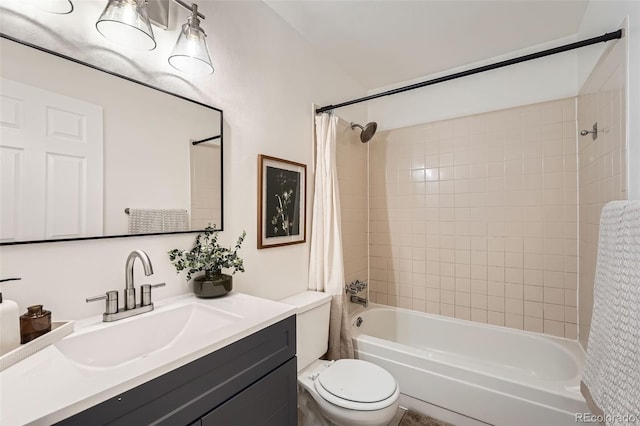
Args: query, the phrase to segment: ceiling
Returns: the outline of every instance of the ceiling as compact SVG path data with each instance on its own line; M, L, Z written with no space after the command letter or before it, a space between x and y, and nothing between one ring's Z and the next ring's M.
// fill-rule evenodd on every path
M407 1L401 0L299 0L295 1L263 0L326 58L339 66L369 90L428 75L576 34L589 0L566 1L516 0L489 1L477 0L454 0L442 1L420 0Z

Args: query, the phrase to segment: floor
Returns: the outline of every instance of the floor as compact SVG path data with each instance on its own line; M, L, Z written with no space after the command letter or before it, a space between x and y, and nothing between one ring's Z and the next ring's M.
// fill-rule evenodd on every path
M399 407L397 412L393 419L388 426L455 426L449 423L435 419L429 416L423 415L419 413L407 410L401 407Z
M422 414L399 407L394 417L388 425L389 426L455 426L453 424L438 420ZM304 413L298 408L298 425L305 425Z

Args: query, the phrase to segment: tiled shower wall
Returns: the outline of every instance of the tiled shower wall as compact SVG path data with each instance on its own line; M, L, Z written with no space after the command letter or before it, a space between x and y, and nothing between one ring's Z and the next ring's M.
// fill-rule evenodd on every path
M368 213L367 166L367 146L360 141L358 131L352 131L349 124L340 118L337 129L336 160L339 187L343 245L343 253L346 284L356 280L364 281L368 280L368 246L367 235ZM356 308L352 304L348 304L350 308ZM361 296L366 296L365 290Z
M370 194L369 251L370 255L370 297L374 302L458 318L573 338L577 338L577 211L576 98L555 101L382 132L370 142L369 186ZM350 198L342 194L343 203Z
M600 132L594 141L590 135L579 138L579 215L580 219L579 238L579 251L580 255L579 270L579 340L586 350L593 305L595 268L597 252L599 219L602 208L609 201L627 199L626 146L625 100L626 84L626 48L624 39L617 42L609 52L603 56L592 72L578 98L578 117L579 129L590 129L597 121Z

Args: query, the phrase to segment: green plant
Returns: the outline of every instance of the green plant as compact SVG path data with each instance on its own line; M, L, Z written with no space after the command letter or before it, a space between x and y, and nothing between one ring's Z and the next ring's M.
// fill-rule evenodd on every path
M171 263L174 265L178 273L187 269L187 282L191 279L192 274L199 271L219 271L223 268L229 268L233 269L233 275L236 271L245 272L243 261L237 253L241 246L246 235L245 230L239 237L233 249L220 246L217 241L219 232L213 230L210 224L205 229L203 234L199 234L196 238L195 245L191 250L186 250L174 249L168 252Z

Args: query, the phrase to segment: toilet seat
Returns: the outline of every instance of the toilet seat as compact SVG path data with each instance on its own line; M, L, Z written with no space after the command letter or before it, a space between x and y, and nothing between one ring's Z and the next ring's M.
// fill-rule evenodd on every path
M378 410L388 407L397 401L399 390L396 382L392 375L382 368L372 363L363 360L343 359L334 362L314 379L314 387L317 392L324 400L342 408L359 411L369 411Z

